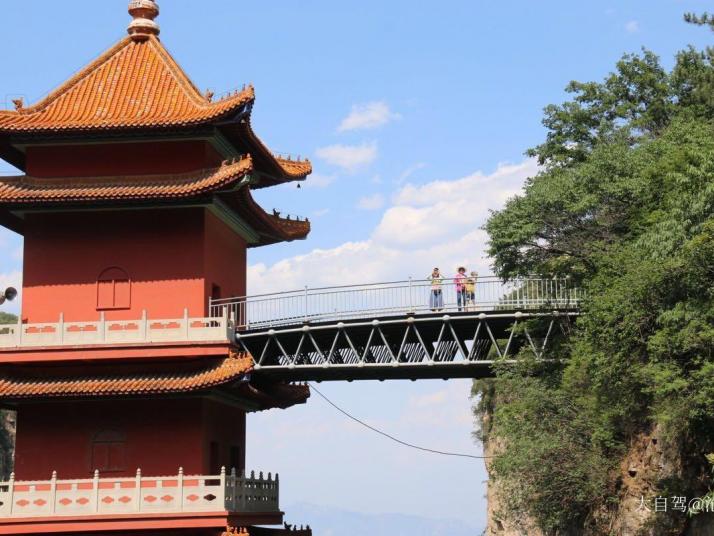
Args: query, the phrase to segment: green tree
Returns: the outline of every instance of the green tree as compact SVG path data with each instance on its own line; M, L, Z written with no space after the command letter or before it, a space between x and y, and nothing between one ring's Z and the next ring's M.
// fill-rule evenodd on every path
M711 476L705 456L714 446L714 153L713 52L688 49L678 53L675 67L668 73L651 52L625 56L602 83L571 83L567 89L576 96L569 103L545 108L546 142L529 151L543 166L541 173L527 181L523 193L509 201L503 210L493 214L485 226L490 238L489 249L497 273L505 279L530 273L574 275L590 296L572 337L556 347L566 366L549 370L536 363L499 367L496 380L475 382L475 392L488 400L479 406L490 413L488 434L504 447L492 465L495 478L507 493L506 508L511 512L526 512L548 533L560 533L596 523L593 513L604 511L617 498L616 467L632 435L658 424L672 444L686 437L678 446L690 467L701 467L701 479L677 483L676 493L692 496L706 491ZM686 523L686 517L670 516L660 527ZM711 18L703 14L698 23L712 25Z

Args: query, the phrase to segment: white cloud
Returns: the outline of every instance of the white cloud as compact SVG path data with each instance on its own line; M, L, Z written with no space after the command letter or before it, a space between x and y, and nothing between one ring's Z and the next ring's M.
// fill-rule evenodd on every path
M484 254L488 235L479 228L485 223L490 209L499 209L506 200L519 192L526 178L537 173L537 163L533 160L527 160L517 165L501 164L491 175L478 172L457 180L438 180L419 186L408 185L399 190L378 225L367 239L345 243L330 249L317 249L305 254L284 259L272 265L260 264L248 266L249 293L275 292L305 286L328 286L405 279L411 276L425 278L434 266L439 266L448 274L460 264L475 269L481 274L489 273L489 261Z
M629 33L636 33L640 31L640 26L638 21L637 20L633 20L628 22L625 24L625 30Z
M400 184L406 181L410 177L417 171L426 167L428 165L423 162L419 162L412 165L406 169L402 172L397 180L397 183Z
M330 208L322 208L324 209L319 209L314 211L312 216L317 218L322 217L326 215L330 212Z
M306 188L324 188L330 185L338 178L334 175L327 175L316 173L311 175L310 175L304 184Z
M357 208L370 211L374 210L378 210L383 207L385 203L385 199L383 195L379 193L374 194L369 196L365 196L359 199L357 203Z
M344 118L338 128L338 132L342 132L354 130L371 129L377 128L401 117L399 114L392 112L386 102L382 101L375 101L360 105L353 105L351 112L346 118Z
M367 142L360 145L347 145L337 144L317 149L316 154L320 158L329 164L339 167L351 173L362 167L369 165L377 159L378 150L376 142Z
M441 389L410 397L405 411L401 420L401 424L406 427L421 425L426 425L436 429L457 426L470 427L474 422L474 418L469 401L468 394L458 382L450 382Z

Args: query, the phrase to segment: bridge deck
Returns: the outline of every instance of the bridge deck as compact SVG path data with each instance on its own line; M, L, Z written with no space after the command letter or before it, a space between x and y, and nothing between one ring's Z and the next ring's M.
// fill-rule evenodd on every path
M365 285L310 289L275 294L210 301L211 314L231 319L236 328L236 343L252 354L255 361L254 375L275 379L298 381L313 380L408 379L492 376L494 360L512 358L525 346L538 358L542 358L553 333L578 314L582 293L565 279L526 278L505 283L492 276L458 282L449 278L438 281L412 280Z

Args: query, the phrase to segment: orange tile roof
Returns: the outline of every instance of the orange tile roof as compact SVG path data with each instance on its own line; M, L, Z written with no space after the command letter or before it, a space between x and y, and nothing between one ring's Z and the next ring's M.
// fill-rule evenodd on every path
M211 125L234 118L240 111L246 111L244 132L248 131L246 152L258 153L275 176L283 180L303 179L313 171L309 161L296 161L274 156L250 128L250 114L255 98L254 88L249 85L242 90L215 102L206 94L201 93L155 35L139 41L126 37L38 103L24 108L20 100L15 111L0 110L0 134L43 135L65 133L98 133L112 131L171 129Z
M306 238L312 228L309 221L283 218L266 213L253 199L250 188L246 186L235 191L240 180L253 172L253 161L248 155L232 163L225 163L222 167L186 174L115 177L69 178L58 179L38 178L26 176L0 178L0 204L5 204L6 209L12 206L109 202L127 202L152 200L165 201L194 198L212 192L220 194L225 203L248 222L261 235L260 245L282 241Z
M258 404L259 409L281 408L285 409L294 405L306 403L310 396L310 389L308 385L277 383L269 383L265 384L250 382L241 382L236 388L237 393L247 399L249 399Z
M294 240L306 238L309 233L310 233L311 227L309 220L298 220L281 218L274 215L268 215L274 226L279 227L286 240Z
M312 173L312 163L308 160L293 160L280 157L275 157L285 173L293 178L304 178Z
M297 180L305 179L312 171L312 163L308 160L299 160L281 157L272 153L271 151L253 131L249 115L245 121L227 124L221 127L221 131L236 147L243 148L246 152L250 152L254 157L258 171L263 171L280 179ZM282 182L281 180L268 180L262 180L258 187L270 186Z
M225 384L242 376L252 369L253 359L248 353L232 353L218 363L195 371L179 373L130 374L122 375L94 376L90 375L80 376L70 375L50 378L8 373L0 375L0 399L50 398L63 397L137 395L183 393L203 390Z
M142 41L134 41L129 36L125 38L36 105L11 111L0 111L0 133L48 132L173 127L204 124L237 112L243 106L254 101L254 90L250 86L238 93L220 101L212 102L198 90L155 36Z
M245 219L249 220L252 226L262 235L271 239L261 242L261 245L273 242L305 239L312 229L309 220L299 220L283 218L273 214L268 214L254 199L249 188L243 188L234 196L226 200L226 204L232 208Z
M252 160L249 155L237 161L214 169L178 175L160 175L55 179L37 178L25 176L0 178L0 203L24 204L119 200L171 199L192 197L231 186L253 171Z

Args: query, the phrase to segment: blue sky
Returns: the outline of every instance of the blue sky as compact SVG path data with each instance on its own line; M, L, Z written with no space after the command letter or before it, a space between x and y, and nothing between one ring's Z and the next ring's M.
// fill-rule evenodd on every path
M159 20L163 41L199 87L221 93L253 81L257 90L253 127L273 150L310 157L316 173L303 188L281 187L258 193L263 206L310 217L314 230L309 240L251 251L248 287L255 292L313 285L425 276L434 264L449 272L460 262L487 273L489 264L483 253L485 237L478 229L491 209L497 209L537 169L522 153L543 139L542 107L565 98L563 87L572 79L602 79L622 54L649 47L670 67L675 51L691 43L700 47L713 42L710 32L683 24L682 12L706 10L706 1L684 0L586 2L476 1L277 0L260 2L164 0ZM306 501L366 511L399 512L458 518L479 525L485 516L484 471L481 463L416 454L358 429L315 398L305 407L250 417L249 464L283 474L283 503ZM0 106L19 96L33 103L123 36L128 19L125 0L76 4L51 0L26 0L3 4L0 15L5 23L0 38ZM408 439L443 449L479 451L470 438L468 381L457 382L322 384L325 392L352 412ZM21 260L19 237L0 230L0 284L18 283Z

